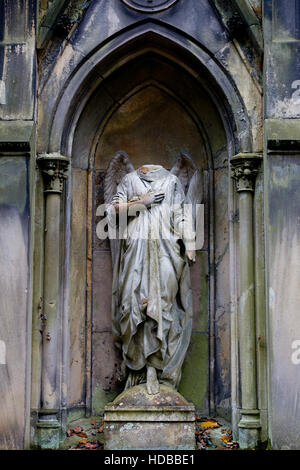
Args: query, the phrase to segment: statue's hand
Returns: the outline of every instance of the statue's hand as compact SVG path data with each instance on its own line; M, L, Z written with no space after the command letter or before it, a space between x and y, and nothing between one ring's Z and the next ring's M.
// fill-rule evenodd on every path
M194 250L186 250L186 255L188 259L191 263L195 263L196 259L196 254Z
M145 194L144 194L140 197L139 202L140 204L144 204L147 207L151 206L153 204L158 204L162 202L165 196L165 194L163 193L157 193L149 192Z

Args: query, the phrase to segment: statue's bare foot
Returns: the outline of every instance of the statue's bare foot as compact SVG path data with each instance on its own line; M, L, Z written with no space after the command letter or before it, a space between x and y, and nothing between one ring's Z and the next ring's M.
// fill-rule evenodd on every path
M156 369L153 367L148 366L147 369L147 390L148 394L153 395L159 393L159 383L157 377Z

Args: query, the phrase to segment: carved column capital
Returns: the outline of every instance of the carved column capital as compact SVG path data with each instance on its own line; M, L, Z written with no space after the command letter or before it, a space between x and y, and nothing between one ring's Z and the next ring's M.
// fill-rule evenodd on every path
M65 157L58 153L52 153L48 154L42 154L37 157L37 162L41 170L44 177L45 187L45 193L56 193L61 194L63 191L63 183L67 177L67 173L69 162L69 158Z
M254 191L256 177L258 173L258 170L262 160L261 154L255 153L241 153L231 158L231 174L232 178L236 180L238 192L243 191Z

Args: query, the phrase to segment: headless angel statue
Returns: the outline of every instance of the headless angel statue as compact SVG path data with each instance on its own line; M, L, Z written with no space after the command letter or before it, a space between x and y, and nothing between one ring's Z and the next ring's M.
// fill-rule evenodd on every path
M107 211L111 227L117 219L112 215L127 210L130 215L127 227L127 238L119 241L115 262L113 282L113 332L116 345L121 349L124 363L128 373L125 389L146 381L148 394L158 394L160 382L177 389L181 376L181 370L190 340L192 325L192 296L189 271L189 260L195 261L194 236L190 222L185 215L183 209L185 198L184 190L177 176L158 165L146 165L125 175L118 186Z

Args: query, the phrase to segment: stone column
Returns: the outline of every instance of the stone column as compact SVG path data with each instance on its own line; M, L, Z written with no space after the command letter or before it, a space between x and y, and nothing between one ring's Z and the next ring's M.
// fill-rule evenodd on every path
M240 277L239 320L238 324L239 334L239 347L241 378L241 403L242 407L239 425L239 440L241 448L254 448L257 444L259 440L260 426L260 414L258 408L257 391L256 348L255 303L254 247L253 214L253 198L255 187L255 181L261 161L261 154L239 154L231 159L232 176L236 181L236 189L239 194L239 243Z
M44 177L45 207L45 230L44 253L44 283L42 320L43 324L42 331L43 338L42 345L41 401L42 407L39 412L38 430L39 444L42 448L58 448L60 428L58 413L58 377L57 362L59 315L60 264L60 222L61 200L69 162L67 158L57 153L39 155L37 161Z

